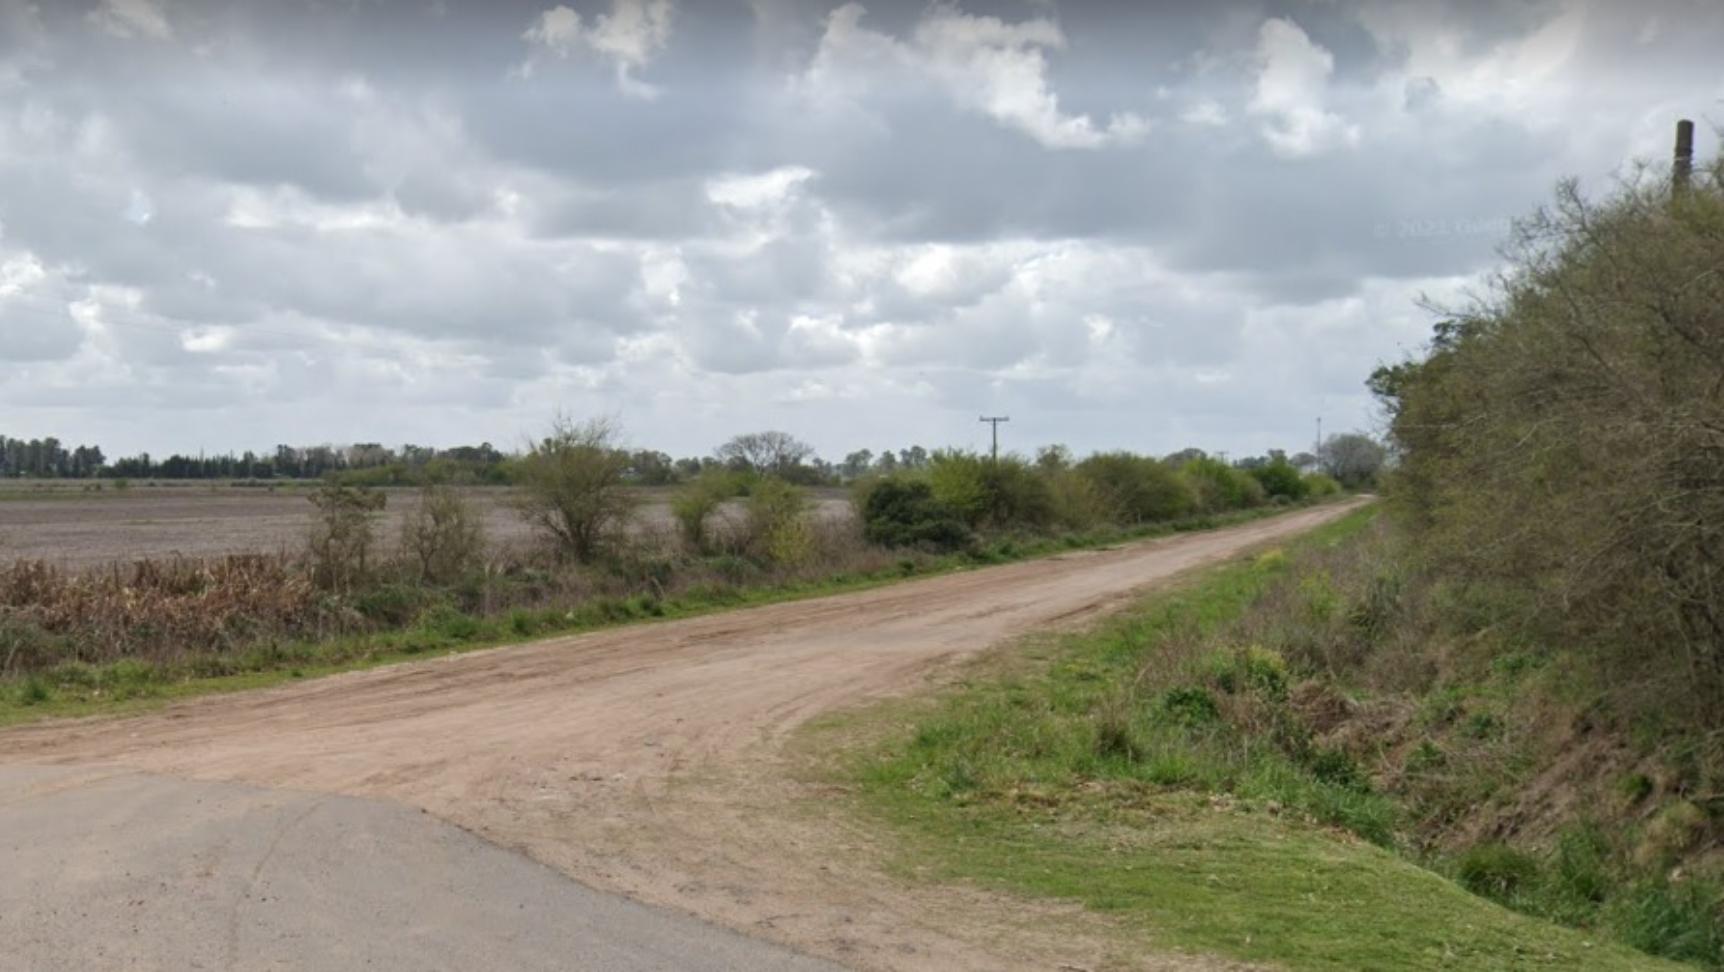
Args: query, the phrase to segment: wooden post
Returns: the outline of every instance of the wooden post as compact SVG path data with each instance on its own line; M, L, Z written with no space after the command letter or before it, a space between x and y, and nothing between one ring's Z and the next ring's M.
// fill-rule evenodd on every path
M1691 179L1693 159L1694 124L1691 120L1681 119L1677 124L1672 181L1673 189L1679 192L1687 188Z

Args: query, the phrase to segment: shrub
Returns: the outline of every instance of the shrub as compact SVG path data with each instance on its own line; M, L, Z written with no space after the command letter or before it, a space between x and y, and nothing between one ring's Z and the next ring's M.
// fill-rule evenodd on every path
M1112 520L1126 525L1168 520L1187 515L1196 509L1197 498L1190 485L1164 464L1154 459L1122 452L1091 455L1076 466L1077 473L1091 483Z
M1203 457L1189 460L1180 467L1179 474L1191 488L1196 497L1198 510L1207 513L1225 512L1259 505L1266 500L1266 489L1250 474L1217 459Z
M1369 383L1386 405L1397 462L1390 495L1418 534L1415 543L1448 576L1497 584L1524 595L1515 622L1592 668L1623 707L1654 718L1724 727L1724 575L1717 552L1724 547L1724 397L1718 394L1724 339L1717 308L1724 305L1724 167L1716 162L1683 194L1671 195L1665 178L1629 180L1602 204L1584 198L1572 181L1561 188L1554 203L1518 223L1507 253L1512 263L1494 294L1438 323L1424 359L1380 368Z
M626 483L631 461L627 452L617 447L618 433L610 422L599 419L577 424L564 417L558 417L545 437L514 465L513 476L522 493L518 506L524 518L552 540L559 554L583 563L596 559L624 528L636 502Z
M1304 486L1304 495L1313 498L1321 498L1339 494L1342 488L1339 482L1327 475L1320 473L1307 473L1300 479Z
M929 482L919 480L891 477L873 481L864 491L859 511L865 538L870 542L893 548L911 547L940 552L948 552L967 548L974 542L973 533L956 512L936 499Z
M743 487L737 476L723 469L709 468L687 482L672 499L671 510L685 544L694 552L704 554L712 552L712 541L708 522L711 515L726 500L738 495Z
M933 496L972 527L1040 529L1052 522L1054 513L1053 499L1045 479L1019 457L1008 456L995 459L957 450L935 452L931 460L928 475Z
M1169 689L1161 698L1160 706L1163 713L1174 722L1190 727L1215 723L1219 718L1219 710L1213 697L1202 688L1187 688Z
M1539 865L1536 858L1500 843L1483 843L1475 846L1462 853L1456 863L1456 879L1466 888L1476 894L1502 902L1507 901L1533 884L1539 876Z
M435 583L448 583L458 578L482 559L484 540L482 521L467 498L454 487L445 485L429 485L421 489L418 505L407 514L402 523L402 546L415 559L422 578Z
M1253 469L1250 474L1270 497L1283 497L1289 500L1305 499L1311 489L1307 480L1284 455L1275 455L1266 463Z
M397 627L410 623L430 604L437 599L424 587L413 584L384 584L362 592L353 598L354 609L368 619L381 625Z
M64 651L63 639L58 638L31 620L0 612L0 675L9 675L17 672L35 670L51 664Z
M317 583L326 589L341 591L350 590L368 575L374 542L376 514L385 507L386 496L370 488L329 483L320 487L310 498L317 510L308 540L313 575Z
M813 535L807 516L807 499L802 489L778 478L765 478L756 483L746 501L748 547L757 557L769 563L789 566L805 562L813 551Z
M1047 483L1053 522L1064 529L1081 531L1091 529L1106 519L1108 512L1103 498L1093 482L1065 466L1051 468L1038 463L1038 469Z
M1286 698L1289 678L1286 663L1282 656L1274 651L1253 645L1219 652L1210 659L1211 678L1216 686L1228 694L1254 693L1273 700Z

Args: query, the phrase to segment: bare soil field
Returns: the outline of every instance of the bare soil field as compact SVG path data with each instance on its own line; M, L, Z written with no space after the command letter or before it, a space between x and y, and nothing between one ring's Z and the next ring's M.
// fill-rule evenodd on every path
M598 888L685 912L852 967L882 969L1193 968L1192 960L1109 954L1106 935L1085 935L1098 916L964 891L910 886L879 873L865 833L818 809L823 793L786 771L791 733L812 718L950 678L955 664L1007 639L1092 618L1175 575L1311 529L1358 506L1349 501L1227 528L914 581L862 592L571 637L325 678L256 693L205 697L134 718L45 723L0 732L0 766L110 767L186 780L246 784L392 801L419 808Z
M59 484L41 489L9 487L0 491L0 560L40 560L80 570L119 561L297 550L303 546L312 513L310 486L298 485L276 489L197 485L134 486L126 490L85 491ZM482 512L488 537L497 544L531 543L532 533L511 504L508 489L475 488L468 491ZM641 529L671 529L669 489L643 489L637 521ZM390 489L379 528L386 539L393 540L402 520L419 499L413 489ZM831 518L849 517L849 505L841 490L815 490L816 515Z

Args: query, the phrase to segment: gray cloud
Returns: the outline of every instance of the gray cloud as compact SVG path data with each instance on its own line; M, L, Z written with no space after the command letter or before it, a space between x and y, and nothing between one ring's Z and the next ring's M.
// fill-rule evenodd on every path
M1318 412L1335 428L1369 422L1363 374L1423 339L1419 293L1454 294L1489 271L1508 224L1570 173L1600 188L1629 156L1662 158L1673 118L1717 114L1724 13L1698 0L1641 4L1275 1L1209 5L1012 0L680 3L652 0L239 4L202 0L0 1L0 357L0 396L18 433L101 440L110 450L255 447L277 439L517 440L554 408L621 415L641 442L691 452L748 426L789 427L826 449L977 442L976 410L1012 412L1011 441L1164 449L1194 444L1238 452L1303 443Z

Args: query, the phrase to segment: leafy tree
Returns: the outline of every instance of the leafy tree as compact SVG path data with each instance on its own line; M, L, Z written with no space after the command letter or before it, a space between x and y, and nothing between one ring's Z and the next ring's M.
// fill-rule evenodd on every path
M766 431L735 436L716 450L717 457L733 468L763 476L788 477L799 466L814 455L814 447L788 433L777 431Z
M1262 487L1267 495L1292 500L1302 499L1308 494L1309 485L1295 464L1282 455L1277 455L1265 464L1253 469L1250 473Z
M1387 450L1375 440L1363 434L1351 433L1332 436L1322 443L1319 456L1322 471L1349 489L1366 488L1373 485L1387 458Z
M1560 187L1554 202L1519 224L1507 252L1513 265L1491 296L1440 321L1424 358L1379 369L1369 384L1386 405L1397 459L1390 494L1416 532L1421 553L1448 574L1512 600L1516 625L1601 666L1619 701L1638 691L1644 712L1724 726L1724 382L1724 232L1724 169L1715 161L1684 193L1672 194L1663 178L1630 180L1602 204L1584 198L1573 181Z
M560 554L585 563L597 558L625 527L637 503L628 486L629 455L617 446L619 434L611 421L598 419L577 423L559 415L546 436L532 446L515 467L515 483L520 487L519 510L522 516L552 541Z
M874 455L871 450L863 449L847 454L839 468L844 478L854 480L866 475L872 466Z

